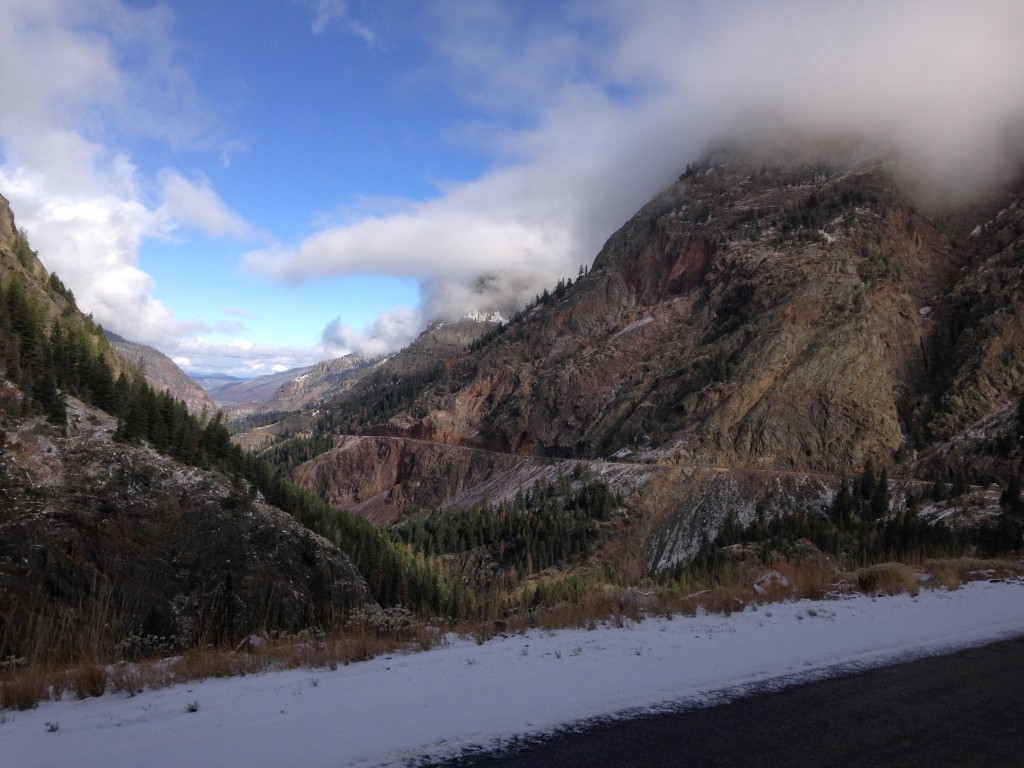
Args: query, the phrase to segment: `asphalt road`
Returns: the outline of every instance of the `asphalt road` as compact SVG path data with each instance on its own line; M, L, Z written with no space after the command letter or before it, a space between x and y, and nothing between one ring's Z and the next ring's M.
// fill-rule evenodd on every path
M468 756L436 765L448 768L543 767L643 766L647 768L686 766L777 766L781 768L867 766L925 767L975 766L987 768L1024 767L1024 637L979 648L797 686L712 707L597 725L580 731L562 731L540 742L519 744L504 754Z

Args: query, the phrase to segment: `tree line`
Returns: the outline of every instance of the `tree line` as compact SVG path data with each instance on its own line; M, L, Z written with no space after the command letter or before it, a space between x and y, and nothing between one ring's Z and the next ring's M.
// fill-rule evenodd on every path
M439 510L424 518L409 521L391 530L394 540L427 557L465 553L482 548L512 583L551 567L578 562L590 555L596 536L595 523L609 519L623 501L604 482L587 480L575 485L564 475L555 482L538 483L526 493L520 490L514 498L494 506L489 502L465 509Z
M454 598L446 592L438 569L432 564L409 556L392 542L387 533L344 511L332 509L313 494L288 483L269 462L234 445L224 413L194 415L183 402L167 392L158 392L146 381L142 367L115 375L112 352L100 326L78 313L69 291L63 319L50 320L45 306L20 272L13 272L0 285L0 361L7 377L23 392L12 416L43 415L57 427L66 428L66 396L70 395L117 418L116 439L128 443L145 444L188 465L220 471L236 479L236 494L228 502L237 506L252 502L258 494L314 531L325 536L346 553L367 580L373 597L383 606L402 604L422 613L452 610ZM44 290L58 290L52 278Z
M919 504L927 497L909 494L904 508L895 513L891 511L889 482L885 468L876 476L870 460L860 477L851 481L844 478L830 508L818 513L803 511L766 519L763 510L758 510L755 520L746 525L740 524L733 513L729 513L714 539L702 538L696 557L654 574L658 583L685 580L712 581L736 561L728 548L738 544L759 544L763 563L769 566L775 551L784 550L799 540L809 540L818 550L852 566L859 566L888 561L902 562L978 554L991 557L1017 551L1024 545L1024 506L1019 479L1015 475L1001 496L1000 511L993 519L979 526L951 526L939 521L931 522L919 516ZM929 496L936 501L934 486Z

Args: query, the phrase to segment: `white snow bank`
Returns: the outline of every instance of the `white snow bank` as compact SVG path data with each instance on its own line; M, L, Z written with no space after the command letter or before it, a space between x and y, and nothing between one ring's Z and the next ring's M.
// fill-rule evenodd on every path
M750 691L1024 635L1024 580L1008 582L975 582L953 592L923 589L918 597L850 598L833 601L774 604L736 614L651 619L622 628L531 633L495 639L481 646L470 640L453 639L448 647L325 670L297 670L177 686L136 696L112 695L81 701L47 702L28 712L6 712L0 728L0 764L7 766L248 766L316 766L390 765L556 727L570 722L683 704L713 701ZM59 729L49 733L46 723L59 723ZM199 711L186 711L194 701Z

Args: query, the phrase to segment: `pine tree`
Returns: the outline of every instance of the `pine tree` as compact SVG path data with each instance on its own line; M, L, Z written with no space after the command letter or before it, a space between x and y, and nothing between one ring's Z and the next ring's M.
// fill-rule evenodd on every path
M841 479L840 487L833 503L833 520L843 528L851 521L853 509L853 499L849 488L849 484L844 473Z
M874 486L872 494L869 502L871 519L876 520L881 518L888 514L889 510L889 487L887 469L883 468L877 482Z
M1014 473L1011 477L1007 487L1000 496L1000 505L1006 514L1016 518L1021 517L1024 512L1024 503L1021 498L1021 489L1020 478L1018 474Z

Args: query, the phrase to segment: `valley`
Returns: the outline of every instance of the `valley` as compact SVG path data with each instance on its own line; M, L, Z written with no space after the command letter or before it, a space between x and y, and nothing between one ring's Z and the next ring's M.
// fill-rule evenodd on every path
M1019 469L1024 458L1024 308L1018 295L1024 252L1024 188L1018 182L983 202L937 212L924 208L885 156L867 158L842 144L820 149L723 145L709 150L611 237L594 259L507 319L495 311L432 323L402 351L379 359L352 355L252 381L210 380L207 401L158 354L107 334L83 317L10 220L0 252L4 371L2 469L3 656L38 669L64 626L93 639L59 653L61 667L125 659L125 637L147 638L145 647L226 651L249 638L317 635L341 639L349 661L353 630L386 644L461 626L489 637L497 626L570 625L635 611L688 611L696 594L703 609L731 611L761 600L824 596L846 583L867 594L911 589L921 567L957 583L979 558L996 558L1014 574L1024 531Z

